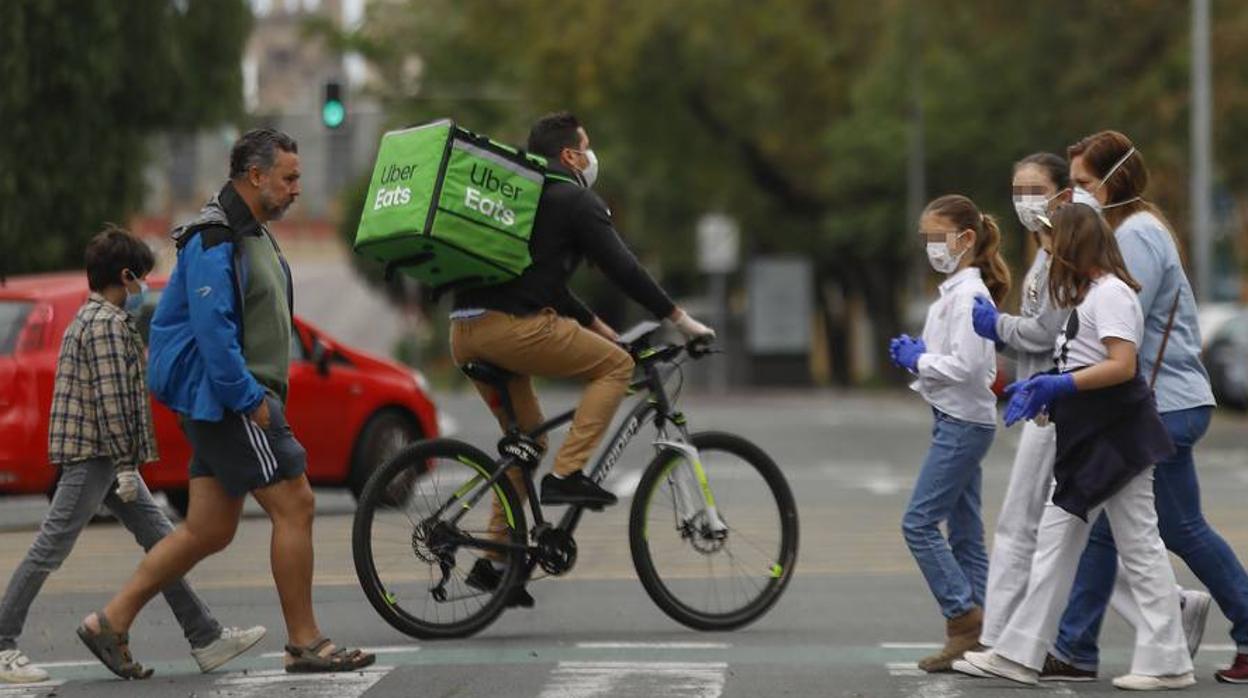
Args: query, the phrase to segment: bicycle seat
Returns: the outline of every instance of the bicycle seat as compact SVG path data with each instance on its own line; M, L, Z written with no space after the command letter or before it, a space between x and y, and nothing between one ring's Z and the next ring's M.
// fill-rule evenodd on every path
M481 361L469 361L460 367L461 371L472 380L496 387L503 387L513 378L515 374L495 365Z

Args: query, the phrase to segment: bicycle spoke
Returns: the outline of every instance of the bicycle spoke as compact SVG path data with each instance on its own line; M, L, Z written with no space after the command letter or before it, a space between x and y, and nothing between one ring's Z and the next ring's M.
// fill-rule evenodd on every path
M786 580L781 565L787 565L784 525L780 503L763 474L752 462L733 451L699 446L702 468L714 496L716 514L724 526L717 535L711 527L718 526L707 509L693 471L679 471L688 462L680 458L665 465L659 475L650 481L644 505L643 523L646 575L662 586L662 595L654 599L679 621L692 614L699 619L695 627L710 629L734 619L767 609Z
M487 559L486 540L522 546L524 538L513 528L500 530L492 525L492 508L502 495L502 484L483 491L485 472L451 453L444 455L418 453L410 456L410 467L384 467L375 478L386 482L370 482L360 508L371 506L370 524L367 533L370 566L367 570L376 581L376 590L370 598L392 625L413 635L408 626L435 633L488 619L501 610L502 584L497 591L481 591L466 583L476 564ZM524 553L505 553L506 558L514 561ZM471 507L467 504L478 494L483 495ZM437 513L446 507L445 517ZM462 499L452 504L458 494Z

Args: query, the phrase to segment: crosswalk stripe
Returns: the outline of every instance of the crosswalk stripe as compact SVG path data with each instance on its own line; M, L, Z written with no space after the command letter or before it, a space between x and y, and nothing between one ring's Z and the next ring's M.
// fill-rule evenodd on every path
M717 698L722 695L726 677L727 662L560 662L551 673L549 682L540 694L540 698L587 698L610 695L614 698Z
M576 647L582 649L724 649L731 648L732 644L715 642L577 642Z
M296 691L301 698L358 698L370 689L395 667L389 666L373 666L354 672L345 672L329 674L289 674L282 670L269 670L226 674L216 680L211 690L205 695L209 698L262 698L281 686L283 691Z
M64 680L49 680L44 682L21 684L0 684L0 698L39 698L53 694L55 689L63 684Z

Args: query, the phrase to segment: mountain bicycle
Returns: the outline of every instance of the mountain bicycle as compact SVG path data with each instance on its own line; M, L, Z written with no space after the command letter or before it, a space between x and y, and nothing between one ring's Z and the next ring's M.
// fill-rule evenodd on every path
M573 410L556 416L527 435L515 427L515 414L506 388L510 373L479 361L461 367L471 379L493 387L511 424L499 444L498 459L465 442L445 438L413 442L376 470L363 489L354 519L352 547L357 576L370 603L389 625L410 636L423 639L466 637L483 629L506 609L512 589L528 582L538 568L551 577L567 574L578 560L574 534L585 507L570 505L556 524L546 518L532 476L543 454L539 438L572 420ZM630 394L640 396L585 474L599 484L607 479L629 443L647 423L653 423L655 456L646 467L632 500L627 531L635 570L651 600L674 620L697 630L731 630L756 620L775 604L793 577L798 547L798 516L792 492L779 467L762 449L737 435L720 432L692 433L675 404L683 382L682 363L713 353L706 344L658 344L652 342L659 324L641 323L620 338L635 360L640 376L630 387ZM482 557L502 564L501 580L487 592L466 584L467 574ZM506 473L516 468L522 475L533 525L527 526L524 503ZM667 386L678 374L680 382L670 394ZM491 518L496 501L503 515Z

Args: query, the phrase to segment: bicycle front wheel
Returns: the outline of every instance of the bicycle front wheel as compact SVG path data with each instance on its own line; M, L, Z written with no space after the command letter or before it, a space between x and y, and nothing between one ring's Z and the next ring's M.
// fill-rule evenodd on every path
M519 498L507 477L500 478L488 491L481 492L497 466L493 460L476 448L459 441L440 439L410 444L375 471L362 490L354 520L352 546L357 575L367 599L388 624L407 635L423 639L464 637L483 629L504 610L508 592L524 574L526 529ZM513 548L487 551L482 542L502 543ZM486 568L488 584L481 584L481 575L472 573L479 565Z
M634 566L648 595L669 617L697 630L733 630L754 621L774 606L792 577L798 548L798 517L792 493L776 463L757 446L735 435L706 431L690 437L706 477L705 488L687 455L669 448L660 452L645 470L631 507L629 533Z

